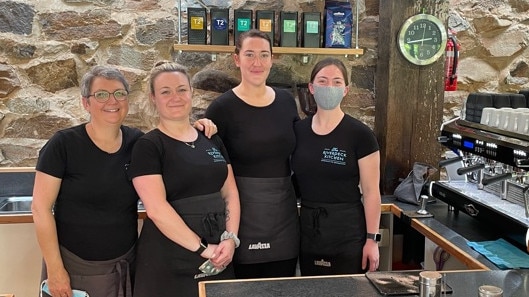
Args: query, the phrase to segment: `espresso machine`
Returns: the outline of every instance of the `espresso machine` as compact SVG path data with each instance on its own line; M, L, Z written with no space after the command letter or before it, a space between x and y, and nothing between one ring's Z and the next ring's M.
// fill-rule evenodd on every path
M438 166L446 168L447 176L446 180L432 182L429 189L430 195L447 203L451 211L462 212L495 228L501 232L501 236L509 241L525 252L529 252L529 135L510 131L471 120L458 117L443 123L441 127L441 134L438 139L440 143L450 149L451 157L441 161Z

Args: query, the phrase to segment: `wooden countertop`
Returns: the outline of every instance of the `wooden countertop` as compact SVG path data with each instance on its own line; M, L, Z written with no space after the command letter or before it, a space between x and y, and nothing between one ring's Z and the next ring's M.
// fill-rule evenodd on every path
M1 214L0 217L0 224L8 224L27 223L33 223L32 213L23 213L21 214ZM1 294L0 297L2 297Z
M0 173L6 173L23 172L35 172L35 167L0 167ZM3 297L1 294L0 297Z
M470 269L478 269L489 270L489 267L488 267L458 247L446 238L441 235L426 224L424 223L423 219L417 218L413 218L410 222L410 226L442 248L447 252L459 260L464 264ZM395 204L391 204L390 207L393 214L398 217L402 219L404 211Z
M452 242L445 238L426 224L422 219L415 218L410 220L410 226L415 229L423 235L431 240L466 265L470 269L484 269L488 270L491 269L477 259L461 249ZM0 224L27 223L33 223L32 215L30 214L20 214L0 215ZM381 205L381 210L384 214L390 212L394 215L400 218L403 214L404 210L394 203L385 203ZM146 219L146 212L142 209L138 214L139 219Z
M14 214L0 214L0 224L8 224L27 223L33 223L32 213L16 213ZM146 218L146 214L145 210L139 210L138 213L138 218L140 219L144 219Z

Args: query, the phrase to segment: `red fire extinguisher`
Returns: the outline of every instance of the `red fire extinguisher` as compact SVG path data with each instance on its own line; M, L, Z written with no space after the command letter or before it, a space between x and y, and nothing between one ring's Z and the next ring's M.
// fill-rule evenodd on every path
M454 34L450 34L447 41L446 48L445 73L445 91L453 91L457 90L457 67L458 63L460 46L457 42L457 40Z

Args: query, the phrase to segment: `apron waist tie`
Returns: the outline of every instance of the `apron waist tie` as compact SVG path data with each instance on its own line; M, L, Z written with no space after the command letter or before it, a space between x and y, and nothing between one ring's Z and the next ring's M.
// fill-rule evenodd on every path
M132 296L132 289L130 275L130 266L127 260L122 259L117 262L115 267L118 274L120 280L120 284L119 288L118 297L127 297ZM125 286L124 287L123 282L125 282ZM125 287L125 292L124 290Z
M327 217L328 214L326 209L322 207L318 207L316 208L312 208L312 218L313 232L314 234L312 235L316 236L320 235L320 229L319 231L320 225L320 216Z
M218 215L217 213L212 213L210 212L205 215L202 219L203 230L205 230L209 235L211 237L215 234L213 233L218 233L221 228L219 225L218 220L219 220Z

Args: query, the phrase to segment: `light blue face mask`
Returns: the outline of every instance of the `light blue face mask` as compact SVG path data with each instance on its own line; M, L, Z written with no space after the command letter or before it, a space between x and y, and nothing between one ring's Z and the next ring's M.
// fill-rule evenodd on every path
M341 102L344 96L345 87L327 86L321 86L313 85L314 91L313 96L318 106L324 110L331 110L336 108Z
M41 284L41 286L40 297L44 296L43 295L42 293L45 293L51 296L51 293L48 287L47 280L44 280ZM85 291L73 289L72 291L73 293L73 297L89 297L88 293Z

